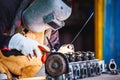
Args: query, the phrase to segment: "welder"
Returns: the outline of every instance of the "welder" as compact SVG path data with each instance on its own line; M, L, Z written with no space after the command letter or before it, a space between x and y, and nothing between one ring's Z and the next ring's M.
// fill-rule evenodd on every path
M44 57L43 52L48 52L50 51L47 39L46 38L47 36L50 40L50 41L56 50L59 48L59 36L58 29L62 28L65 24L64 21L69 18L69 17L71 14L71 9L69 0L68 1L66 0L0 0L0 76L2 76L1 79L6 79L6 77L9 79L14 78L12 77L21 78L34 77L36 73L40 70L44 61Z

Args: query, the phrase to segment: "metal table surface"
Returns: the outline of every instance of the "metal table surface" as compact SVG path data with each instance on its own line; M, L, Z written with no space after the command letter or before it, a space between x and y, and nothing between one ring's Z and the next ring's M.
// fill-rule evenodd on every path
M120 80L120 74L116 75L106 74L101 74L100 76L91 77L80 79L77 80ZM45 71L44 64L42 68L40 71L36 76L36 77L41 76L45 76Z
M82 79L77 79L80 80L120 80L120 75L116 75L106 74L102 74L102 75L94 77L90 77Z

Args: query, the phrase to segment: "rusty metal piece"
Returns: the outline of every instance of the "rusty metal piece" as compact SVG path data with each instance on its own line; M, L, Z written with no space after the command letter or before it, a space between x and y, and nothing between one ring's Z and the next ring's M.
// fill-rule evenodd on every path
M114 59L111 59L109 63L109 69L112 75L113 74L118 74L117 70L117 66Z
M79 52L76 52L76 61L82 61L83 55L81 51L77 51Z
M86 52L82 51L83 57L84 62L85 60L89 60L89 54Z
M88 51L86 52L89 54L88 58L89 56L89 60L91 60L95 59L95 55L94 52Z
M49 55L47 59L45 64L46 72L48 75L55 77L57 77L65 73L66 73L67 69L67 62L64 55L60 53L51 53L53 54Z

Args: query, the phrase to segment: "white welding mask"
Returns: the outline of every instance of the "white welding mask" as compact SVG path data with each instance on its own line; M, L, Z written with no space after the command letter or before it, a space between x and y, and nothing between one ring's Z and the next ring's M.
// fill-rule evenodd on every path
M40 32L45 30L49 28L51 28L55 30L59 29L65 25L64 21L71 15L72 10L69 4L70 2L66 0L34 0L34 2L33 3L29 5L29 7L24 10L22 16L23 25L28 29L35 32Z

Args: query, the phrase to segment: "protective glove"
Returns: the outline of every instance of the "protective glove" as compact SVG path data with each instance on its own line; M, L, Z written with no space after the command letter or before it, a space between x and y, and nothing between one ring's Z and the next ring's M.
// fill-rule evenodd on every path
M6 74L2 73L0 73L0 80L4 80L8 79Z
M49 52L50 50L47 46L40 44L36 41L29 38L25 37L22 35L18 33L14 35L11 39L8 46L10 49L17 49L18 51L22 51L20 52L26 56L29 56L31 58L35 56L37 57L41 57L42 53L42 51Z
M57 52L64 53L62 54L67 53L71 53L75 52L74 49L74 45L72 44L65 44L61 46Z

